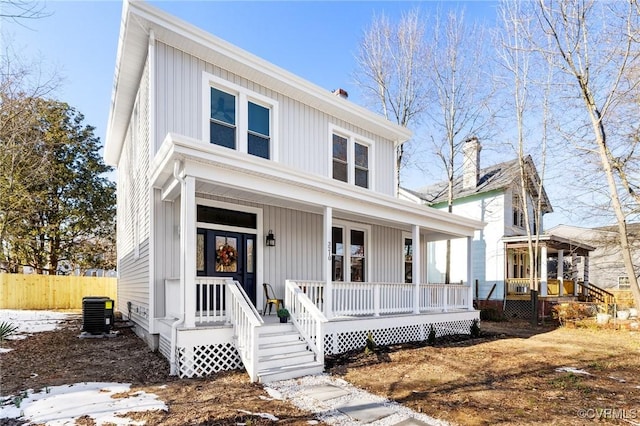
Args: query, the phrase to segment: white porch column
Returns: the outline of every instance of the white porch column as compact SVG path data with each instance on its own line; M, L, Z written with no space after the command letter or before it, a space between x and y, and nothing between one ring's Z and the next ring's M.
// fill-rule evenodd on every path
M577 256L574 252L572 255L572 279L574 283L574 295L577 296L578 294L578 284L577 286L578 281L577 262Z
M324 207L323 236L323 245L326 256L323 256L323 277L325 290L323 295L324 307L324 313L327 319L333 317L332 310L332 298L333 294L332 275L332 207Z
M474 290L473 273L472 269L473 265L473 237L467 237L467 285L469 286L468 291L468 309L472 310L473 308Z
M420 227L417 225L412 225L412 247L413 251L412 264L412 281L414 285L414 305L413 312L416 314L420 313L420 294L421 272L420 266L422 265L421 254Z
M548 249L546 245L541 245L540 268L540 296L548 296L548 272L547 268L548 256Z
M585 286L588 286L589 282L589 256L588 254L584 256L583 257L583 278Z
M561 298L564 294L563 278L564 272L564 252L563 250L559 250L557 256L557 278L559 282L559 295Z
M180 233L181 269L181 279L184 284L184 291L182 295L184 299L184 303L185 327L195 327L196 295L196 212L195 189L195 178L191 176L187 176L181 181Z

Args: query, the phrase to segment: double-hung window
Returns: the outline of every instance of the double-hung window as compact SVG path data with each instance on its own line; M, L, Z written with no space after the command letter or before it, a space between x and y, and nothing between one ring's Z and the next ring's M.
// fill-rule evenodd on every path
M338 223L337 226L332 227L332 280L337 281L364 282L368 280L368 266L366 261L367 257L368 238L367 237L370 232L369 226L355 225L344 223Z
M278 102L265 96L205 72L203 82L206 88L203 105L208 118L204 131L204 138L212 144L235 150L266 159L277 160L277 154L276 144Z
M232 149L236 149L236 96L213 87L210 87L210 143Z
M372 162L372 142L365 139L345 130L336 128L331 128L332 155L332 159L331 163L333 179L339 180L365 188L371 188L372 180L370 166Z

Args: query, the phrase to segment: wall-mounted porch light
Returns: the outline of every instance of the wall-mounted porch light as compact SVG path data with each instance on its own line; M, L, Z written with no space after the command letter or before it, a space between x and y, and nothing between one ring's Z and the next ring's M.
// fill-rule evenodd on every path
M269 231L266 237L266 246L273 247L276 245L276 240L272 230L269 230Z

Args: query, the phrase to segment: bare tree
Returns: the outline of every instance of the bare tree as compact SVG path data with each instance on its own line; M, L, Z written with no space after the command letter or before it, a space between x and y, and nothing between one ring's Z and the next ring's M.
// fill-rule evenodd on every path
M476 24L469 25L465 20L464 9L450 10L444 17L440 13L436 16L431 46L432 51L428 59L428 80L435 93L435 102L426 110L432 129L431 137L436 155L441 161L447 176L447 198L448 212L453 212L454 190L454 178L457 170L455 161L465 140L479 135L493 116L488 105L493 93L491 82L484 70L486 64L485 47L485 35L481 27ZM451 241L447 240L445 282L450 283L451 267Z
M46 11L45 3L31 0L0 0L0 18L10 19L16 21L23 19L36 19L48 16L51 14Z
M386 117L406 128L417 121L428 103L427 89L425 83L425 62L428 52L424 37L425 25L417 8L402 15L398 24L393 25L385 15L375 16L369 28L365 30L359 47L355 80L363 92L367 101ZM405 161L403 144L397 147L396 167L397 188L400 184L400 170Z
M627 215L638 210L637 185L629 181L631 160L637 157L637 140L623 137L629 127L621 118L627 116L629 107L635 110L637 122L637 97L640 81L636 78L630 78L633 70L637 70L640 59L639 37L640 31L640 11L636 1L599 3L592 0L538 0L535 9L538 24L543 33L553 42L551 50L547 45L538 44L537 48L550 63L563 73L568 83L566 94L581 102L591 131L591 137L581 141L592 155L598 159L606 180L612 209L615 215L620 239L620 247L636 305L640 307L640 291L637 272L634 268L627 226ZM624 191L632 196L626 200L630 205L625 207L623 197ZM629 105L629 98L636 100Z

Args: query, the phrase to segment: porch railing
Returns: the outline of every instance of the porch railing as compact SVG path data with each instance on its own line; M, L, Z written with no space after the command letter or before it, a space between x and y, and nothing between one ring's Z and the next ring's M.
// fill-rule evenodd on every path
M230 279L208 277L196 278L196 317L195 321L197 325L199 323L222 322L226 322L228 319L225 312L226 291L228 284L232 282Z
M574 283L572 280L568 279L563 280L562 285L562 293L560 293L560 280L556 279L547 279L547 296L558 296L563 295L565 296L574 295ZM531 288L531 278L507 278L507 294L509 295L528 296ZM539 289L540 287L540 279L536 280Z
M420 287L420 311L446 311L450 309L467 309L470 305L470 294L468 286L459 284L422 284Z
M415 284L409 283L333 282L333 300L331 312L331 316L376 316L382 314L395 314L410 313L414 311ZM421 312L436 311L445 312L450 309L472 309L471 294L467 285L453 284L420 284L420 299L418 307ZM295 282L320 311L324 311L324 283L319 281L297 281Z
M237 341L236 348L253 383L257 380L258 366L258 328L264 322L253 305L249 301L247 295L237 281L224 280L226 285L226 296L227 318L232 325L234 330L234 337Z
M328 322L326 318L312 300L303 291L294 281L287 280L285 286L285 305L289 311L293 323L305 340L308 346L315 354L316 361L324 364L324 341L323 324ZM315 296L321 293L309 292ZM308 289L317 288L309 286Z

